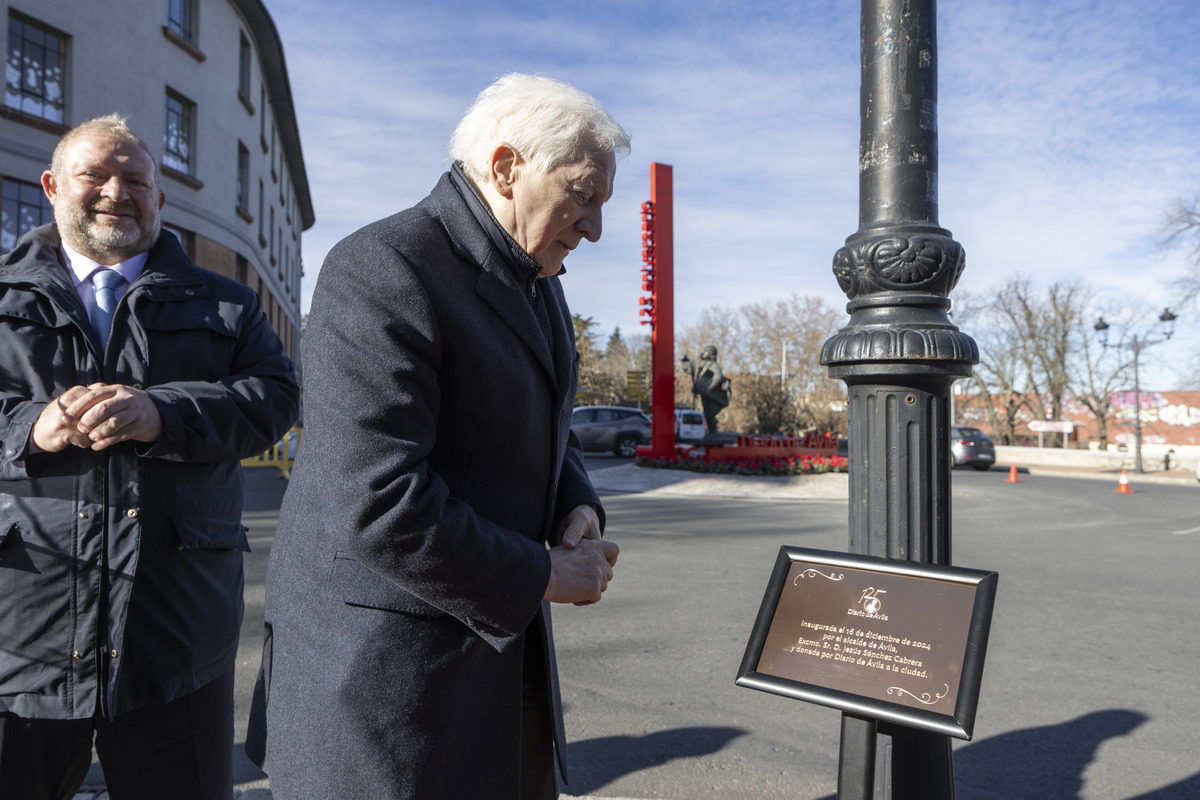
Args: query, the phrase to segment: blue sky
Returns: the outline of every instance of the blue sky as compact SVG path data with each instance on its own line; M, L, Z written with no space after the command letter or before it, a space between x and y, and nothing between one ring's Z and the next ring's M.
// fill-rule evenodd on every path
M859 9L858 2L733 0L545 2L267 0L285 47L317 222L303 237L305 310L327 249L358 227L420 201L446 168L444 143L476 92L507 71L535 72L566 80L595 95L633 135L633 153L620 163L601 243L581 247L568 260L565 284L573 312L595 319L601 332L639 333L640 204L649 197L648 164L654 160L675 167L676 325L689 326L709 304L740 305L795 293L823 296L839 310L846 303L831 273L832 255L857 228ZM1168 282L1187 268L1184 252L1162 252L1154 245L1171 198L1200 196L1200 7L1191 0L943 0L938 5L940 223L966 248L968 264L958 289L979 293L1019 273L1041 281L1087 279L1104 305L1133 305L1150 322L1175 296ZM1182 364L1198 349L1199 310L1181 315L1175 340L1158 350L1166 366Z

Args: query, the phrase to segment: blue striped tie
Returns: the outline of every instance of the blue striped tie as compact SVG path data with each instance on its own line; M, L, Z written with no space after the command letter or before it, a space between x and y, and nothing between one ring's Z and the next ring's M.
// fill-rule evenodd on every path
M102 350L106 347L111 329L113 316L117 303L114 289L125 279L117 271L110 269L101 269L92 274L92 280L95 291L95 301L91 321L93 327L100 339Z

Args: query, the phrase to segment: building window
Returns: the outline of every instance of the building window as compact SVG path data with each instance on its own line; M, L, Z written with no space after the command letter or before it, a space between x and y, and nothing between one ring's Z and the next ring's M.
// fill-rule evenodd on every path
M194 171L194 156L193 147L195 116L195 105L175 92L168 89L166 99L166 125L164 143L163 165L185 175L191 175Z
M251 46L244 33L239 33L239 82L238 87L239 97L246 106L252 109L250 98L252 51Z
M190 44L196 44L195 5L194 0L168 0L168 10L167 27L169 31Z
M53 123L64 124L64 92L66 35L10 11L8 21L8 55L6 67L6 82L5 105L30 116Z
M260 107L265 111L260 117L260 143L264 154L268 152L269 148L266 138L266 114L265 87L260 87Z
M5 177L2 181L2 201L0 205L2 220L0 227L0 252L7 253L14 249L20 236L39 226L53 221L53 209L40 184L34 184Z
M237 206L248 211L250 203L249 199L250 185L250 155L248 150L239 140L238 145L237 170Z

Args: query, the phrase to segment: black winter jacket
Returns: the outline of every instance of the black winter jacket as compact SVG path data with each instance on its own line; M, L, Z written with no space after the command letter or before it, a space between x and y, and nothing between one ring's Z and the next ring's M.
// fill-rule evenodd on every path
M64 262L56 227L50 224L30 231L0 263L0 709L30 718L77 719L100 712L109 717L152 703L166 702L196 689L233 667L243 609L242 551L249 549L241 519L243 480L239 460L267 449L296 421L300 394L292 366L251 288L191 265L175 237L164 231L150 251L144 270L120 302L104 359ZM155 444L126 442L98 453L71 446L61 453L29 455L30 432L42 409L65 389L99 381L145 388L162 414L163 433Z

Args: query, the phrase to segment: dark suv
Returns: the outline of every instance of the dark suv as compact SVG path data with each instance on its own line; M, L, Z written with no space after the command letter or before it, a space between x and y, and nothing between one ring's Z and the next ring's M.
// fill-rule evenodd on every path
M969 464L973 468L981 471L990 469L995 461L995 451L993 441L978 428L959 426L951 426L951 468L965 464Z
M585 451L610 451L623 458L632 458L636 453L636 447L640 444L649 444L652 436L652 425L650 417L636 408L602 406L582 406L573 411L571 429L578 437Z

